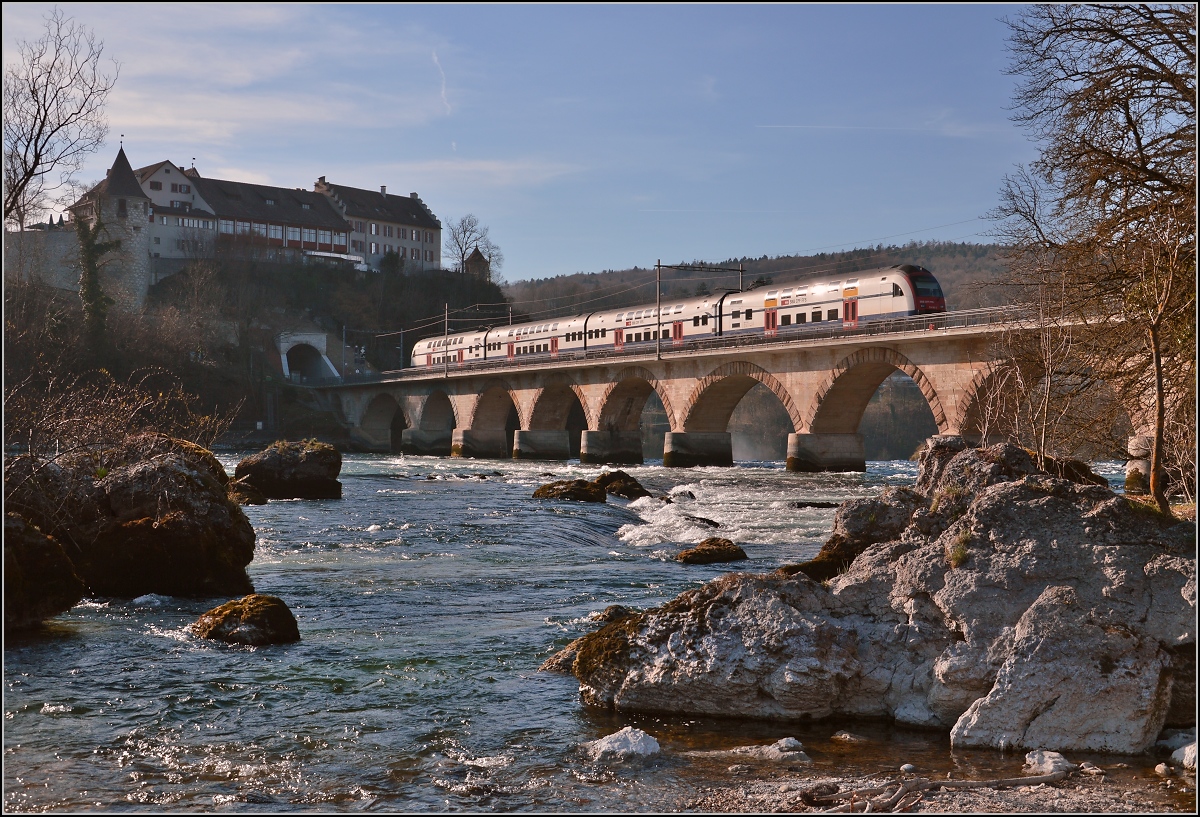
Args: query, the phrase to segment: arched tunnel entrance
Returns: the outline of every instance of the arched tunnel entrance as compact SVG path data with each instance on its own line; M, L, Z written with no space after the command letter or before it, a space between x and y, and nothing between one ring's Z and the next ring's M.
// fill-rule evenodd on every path
M286 357L290 377L301 382L331 377L336 375L326 365L320 352L314 347L308 344L297 344L288 350Z

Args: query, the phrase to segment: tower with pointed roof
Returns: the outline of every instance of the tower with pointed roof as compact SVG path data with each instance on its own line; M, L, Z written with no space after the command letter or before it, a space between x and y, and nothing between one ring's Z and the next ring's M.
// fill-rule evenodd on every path
M73 218L93 225L98 219L105 225L101 240L119 240L121 245L102 261L102 288L120 307L129 310L140 308L145 301L151 282L149 255L149 236L150 198L144 193L122 147L104 180L88 191L70 208Z

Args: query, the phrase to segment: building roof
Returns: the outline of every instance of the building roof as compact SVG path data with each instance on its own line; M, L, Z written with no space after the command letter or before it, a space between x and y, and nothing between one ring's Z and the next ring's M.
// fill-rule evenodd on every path
M196 191L211 208L217 217L250 221L293 224L344 231L348 229L345 219L339 214L326 196L316 192L201 177L193 168L185 172L196 186Z
M323 177L317 186L329 190L349 218L363 218L433 229L441 229L441 224L415 194L408 197L400 196L324 182Z
M71 208L75 208L101 197L132 198L150 199L142 190L137 177L131 167L122 147L119 151L113 165L108 171L105 179L83 195Z

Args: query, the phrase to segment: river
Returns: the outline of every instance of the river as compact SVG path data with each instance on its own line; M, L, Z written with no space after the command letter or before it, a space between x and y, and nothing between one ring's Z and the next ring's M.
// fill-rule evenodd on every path
M828 739L841 725L616 715L583 708L574 678L535 671L554 651L597 625L588 617L612 604L653 607L730 569L767 571L814 556L833 525L834 509L796 507L797 502L838 502L916 480L913 462L872 462L865 474L793 474L776 463L743 464L731 469L665 469L656 464L626 469L655 494L671 493L676 501L610 499L606 505L531 500L533 488L553 478L594 477L600 469L572 464L481 461L377 455L346 455L341 501L278 501L244 508L259 537L249 573L258 591L281 596L299 618L301 643L256 649L194 639L186 626L222 599L87 599L34 635L9 638L5 644L4 804L7 811L89 810L256 811L367 810L667 811L680 809L703 786L730 779L729 763L684 754L798 736L820 769L875 771L905 762L962 773L1017 773L1022 759L988 752L950 752L946 734L905 730L885 724L853 724L872 743L849 752ZM631 723L658 737L664 752L649 764L630 768L596 766L579 746ZM751 560L734 565L683 566L672 559L679 549L713 534L741 543ZM231 473L237 454L220 456ZM1120 465L1102 466L1118 482Z

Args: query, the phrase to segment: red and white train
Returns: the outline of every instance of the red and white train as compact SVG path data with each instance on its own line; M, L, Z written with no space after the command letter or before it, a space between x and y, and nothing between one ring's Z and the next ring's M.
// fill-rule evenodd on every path
M780 337L834 327L853 329L867 322L947 311L939 282L927 269L912 265L896 266L798 282L774 288L724 292L663 304L660 313L654 304L542 321L502 326L425 339L414 345L411 362L414 367L465 366L486 361L571 357L594 351L644 353L654 350L661 332L664 350L702 339L751 336Z

